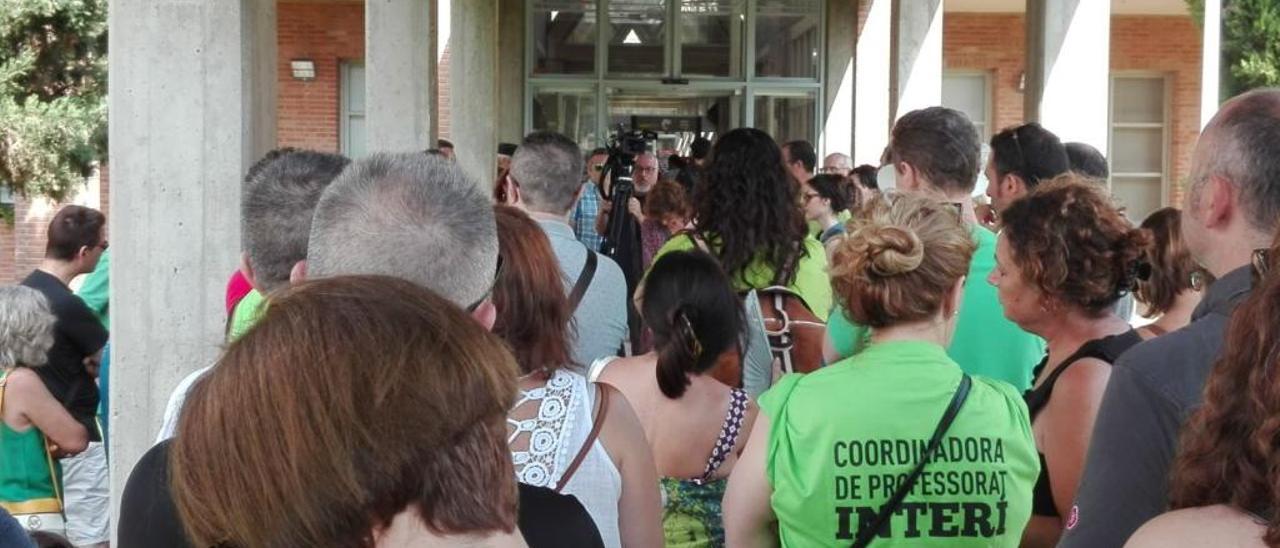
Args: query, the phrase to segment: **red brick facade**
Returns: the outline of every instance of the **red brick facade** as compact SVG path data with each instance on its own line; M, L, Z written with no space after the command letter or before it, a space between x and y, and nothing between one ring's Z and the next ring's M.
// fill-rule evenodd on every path
M1169 164L1170 204L1180 204L1179 184L1188 174L1192 150L1199 131L1200 56L1201 32L1189 17L1173 16L1112 16L1110 68L1113 74L1137 72L1167 76L1170 93ZM998 129L1022 123L1024 110L1024 95L1019 90L1021 77L1025 69L1025 22L1022 14L946 13L944 20L944 62L947 69L979 70L988 72L992 79L993 129Z
M278 6L278 95L277 142L281 145L335 152L339 151L340 82L339 75L341 62L360 61L364 58L364 4L294 3L280 2ZM305 82L293 78L289 61L294 59L309 59L315 62L316 78Z

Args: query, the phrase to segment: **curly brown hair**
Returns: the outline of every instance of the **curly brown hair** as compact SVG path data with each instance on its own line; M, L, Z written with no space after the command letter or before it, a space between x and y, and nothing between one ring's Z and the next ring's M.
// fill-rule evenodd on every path
M1171 505L1173 509L1222 504L1255 513L1268 519L1264 540L1268 546L1280 546L1280 515L1273 512L1280 504L1280 454L1275 449L1280 433L1280 377L1275 374L1280 364L1280 320L1275 311L1280 305L1280 277L1276 270L1280 261L1280 236L1279 232L1269 251L1269 276L1265 276L1232 316L1223 345L1224 351L1206 383L1203 406L1191 417L1183 431L1180 450L1174 465L1171 481Z
M922 197L903 194L885 194L870 201L848 225L848 234L835 249L830 267L831 286L850 317L861 325L877 328L929 319L939 312L948 292L961 277L967 274L976 245L956 211L950 207Z
M1151 240L1143 256L1148 269L1146 276L1140 276L1134 292L1135 298L1147 306L1145 314L1149 317L1159 316L1172 308L1178 296L1185 291L1193 289L1192 278L1197 276L1205 285L1215 279L1206 269L1195 263L1182 240L1180 222L1181 212L1175 208L1167 207L1150 214L1139 227L1150 232Z
M660 220L668 215L674 215L687 220L692 214L692 206L684 187L680 183L670 180L664 180L657 183L647 194L645 199L644 210L645 215Z
M1026 278L1034 283L1047 296L1065 304L1078 306L1088 313L1097 316L1108 312L1118 300L1134 286L1138 264L1149 238L1146 232L1133 227L1088 178L1069 172L1040 185L1029 195L1014 202L1004 211L1002 229L1011 250L1014 262Z

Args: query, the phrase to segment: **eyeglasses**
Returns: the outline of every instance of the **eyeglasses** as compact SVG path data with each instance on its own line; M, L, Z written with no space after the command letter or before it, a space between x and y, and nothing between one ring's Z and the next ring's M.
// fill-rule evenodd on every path
M635 169L636 172L645 173L650 173L657 172L658 168L655 166L640 167L638 165Z
M109 245L109 242L105 240L101 241L96 247L104 251L108 249Z
M838 167L822 167L817 171L821 174L847 175L851 170L850 168Z
M595 172L603 172L604 170L604 164L595 164L590 166L591 170Z
M808 192L802 194L803 199L804 203L808 203L812 199L820 197L820 194Z
M1255 285L1267 276L1270 264L1269 255L1269 250L1265 248L1255 249L1252 253L1251 260L1253 271L1253 281Z
M1019 132L1024 126L1017 126L1011 133L1012 139L1018 154L1017 168L1011 171L1023 177L1027 177L1026 170L1026 157L1023 149L1020 143Z
M479 299L466 307L467 312L473 312L482 304L491 297L502 274L504 261L500 253L497 258L494 277L489 287Z

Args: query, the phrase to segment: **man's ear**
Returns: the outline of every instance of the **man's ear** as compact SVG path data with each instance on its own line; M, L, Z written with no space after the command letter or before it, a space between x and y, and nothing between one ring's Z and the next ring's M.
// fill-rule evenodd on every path
M492 331L493 327L496 322L496 308L490 299L485 299L469 314L488 331Z
M1010 202L1024 196L1029 193L1029 188L1022 176L1014 173L1009 173L1002 179L1002 194L1007 197Z
M1200 199L1203 221L1206 228L1218 228L1228 225L1232 220L1232 216L1236 213L1238 194L1238 189L1229 181L1217 175L1208 178L1201 191Z
M247 252L242 252L240 256L239 266L239 270L241 273L255 290L261 291L259 284L256 281L254 271Z
M303 282L307 279L307 262L305 259L299 261L292 267L289 278L290 284L295 284Z

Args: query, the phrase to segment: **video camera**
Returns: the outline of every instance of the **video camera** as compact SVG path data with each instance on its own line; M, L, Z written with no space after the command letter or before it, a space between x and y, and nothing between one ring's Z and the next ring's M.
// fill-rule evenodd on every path
M648 152L652 143L658 139L656 132L637 130L629 131L620 123L617 131L610 139L607 146L608 156L601 177L603 198L610 200L612 213L610 217L601 251L608 256L615 257L618 252L623 235L624 223L629 222L628 204L634 193L634 182L633 177L635 157Z

